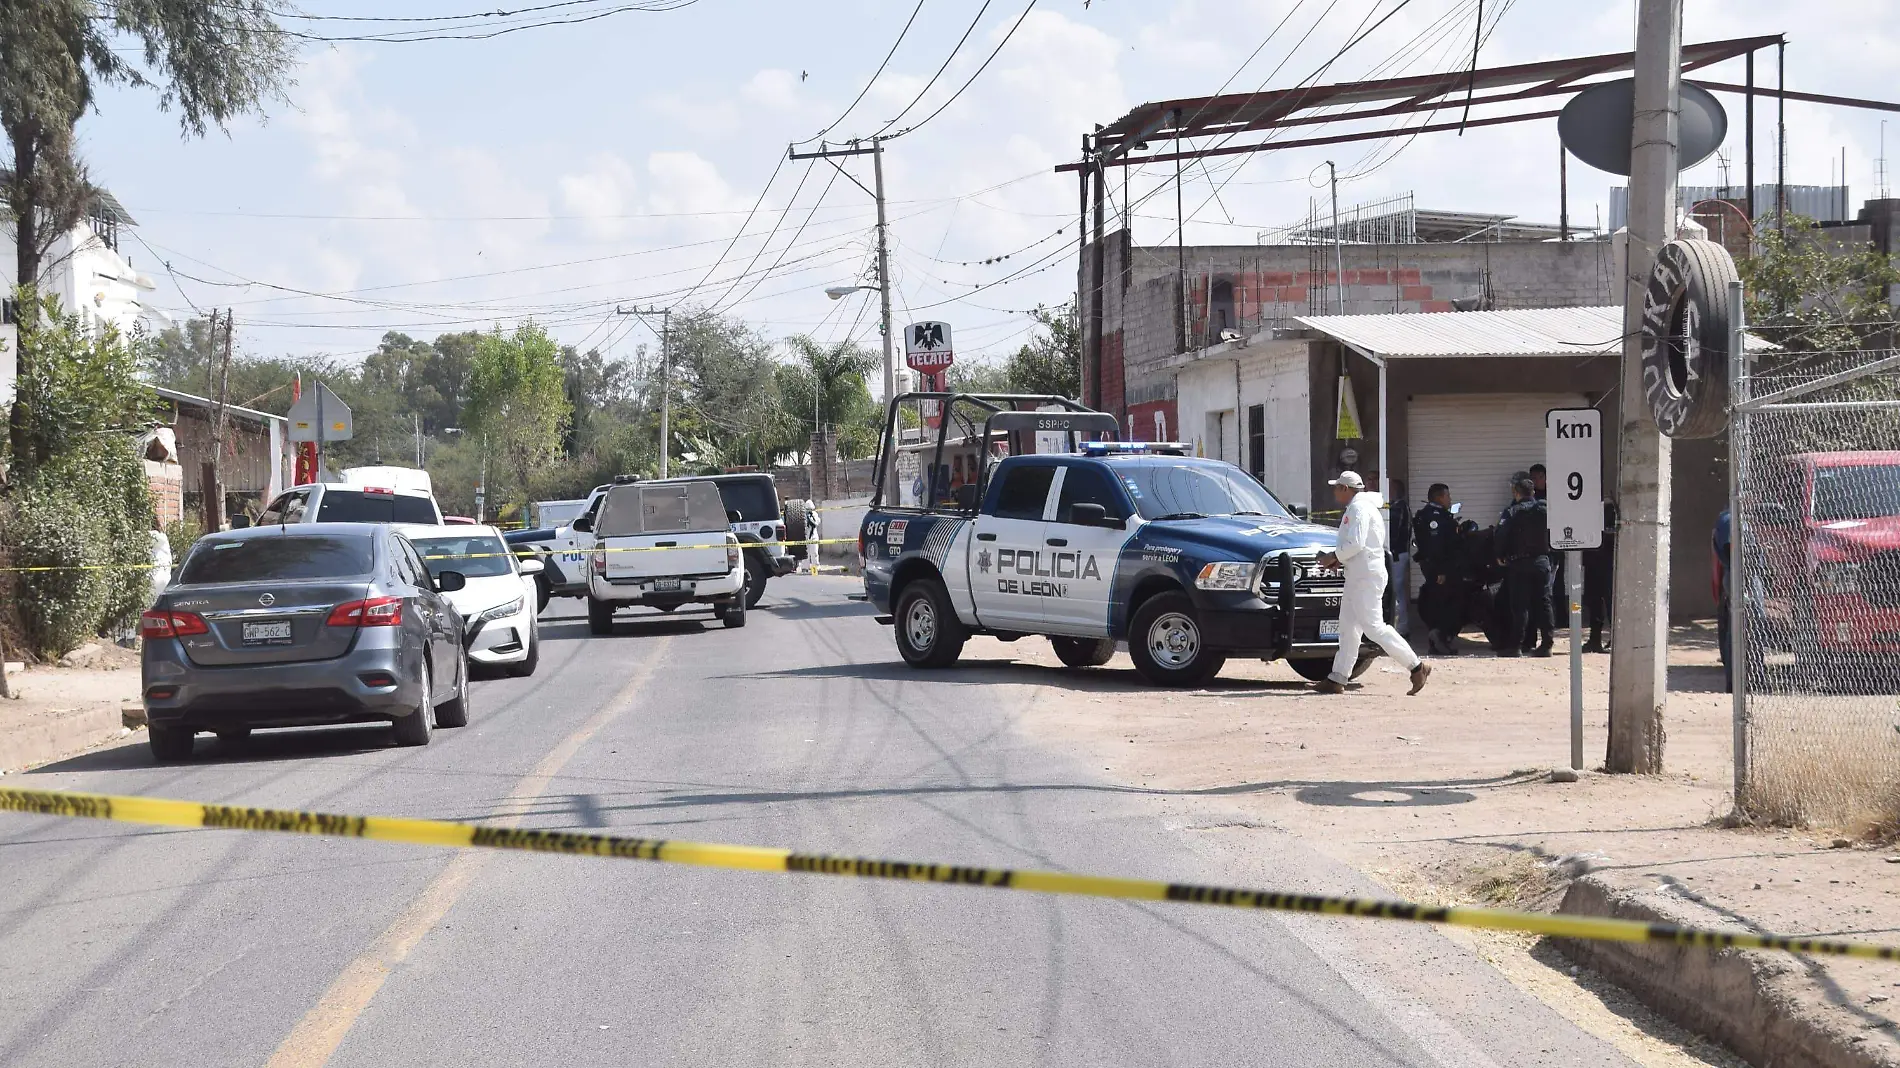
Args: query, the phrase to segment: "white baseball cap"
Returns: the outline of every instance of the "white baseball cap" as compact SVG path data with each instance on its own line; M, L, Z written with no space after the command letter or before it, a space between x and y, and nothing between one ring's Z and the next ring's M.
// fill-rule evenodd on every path
M1361 476L1355 471L1347 470L1341 472L1338 477L1329 481L1328 485L1343 486L1356 490L1365 490L1365 484Z

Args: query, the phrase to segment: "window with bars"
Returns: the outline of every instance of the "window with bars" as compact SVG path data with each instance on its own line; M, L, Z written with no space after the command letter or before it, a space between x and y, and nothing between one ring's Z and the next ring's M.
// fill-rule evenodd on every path
M1256 404L1247 408L1248 460L1248 472L1264 484L1266 452L1265 404Z

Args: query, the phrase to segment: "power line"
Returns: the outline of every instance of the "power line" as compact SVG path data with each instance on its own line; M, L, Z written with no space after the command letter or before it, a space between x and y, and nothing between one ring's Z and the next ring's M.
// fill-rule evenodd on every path
M950 53L930 79L908 105L893 118L885 123L872 137L880 137L914 108L923 98L946 70L983 17L993 0L984 0L983 4Z
M921 128L954 103L987 68L1007 44L1030 12L1036 5L1039 0L1030 0L1019 17L995 48L966 82L932 112L920 120L886 139L896 139Z
M801 145L823 137L843 121L867 95L869 90L881 76L911 28L925 1L919 0L910 16L881 63L868 80L858 94L835 120L810 137L793 144Z

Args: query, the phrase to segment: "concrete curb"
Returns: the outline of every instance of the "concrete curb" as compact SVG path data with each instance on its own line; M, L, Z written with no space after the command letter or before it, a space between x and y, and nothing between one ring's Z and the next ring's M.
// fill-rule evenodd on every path
M38 723L0 731L0 772L10 773L58 760L121 737L133 725L126 709L106 706L78 710L44 723ZM141 707L138 719L142 726L143 714Z
M1849 1005L1822 1009L1807 1003L1819 987L1812 966L1801 960L1732 950L1717 952L1675 945L1556 940L1562 952L1636 994L1644 1003L1681 1026L1715 1040L1755 1066L1804 1065L1819 1068L1900 1068L1900 1059L1855 1029ZM1600 874L1583 874L1569 885L1558 912L1687 926L1737 929L1736 918L1677 894L1618 886Z

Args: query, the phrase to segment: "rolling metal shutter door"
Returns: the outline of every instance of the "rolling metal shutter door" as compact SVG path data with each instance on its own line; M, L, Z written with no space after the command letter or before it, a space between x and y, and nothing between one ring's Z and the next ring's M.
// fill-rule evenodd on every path
M1472 519L1482 528L1492 527L1510 500L1509 475L1544 460L1544 413L1551 408L1589 406L1584 395L1571 393L1425 394L1411 398L1407 406L1408 448L1406 483L1413 508L1422 507L1429 484L1442 481L1450 487L1452 500L1463 504L1460 519ZM1421 580L1415 567L1411 585L1415 594Z

